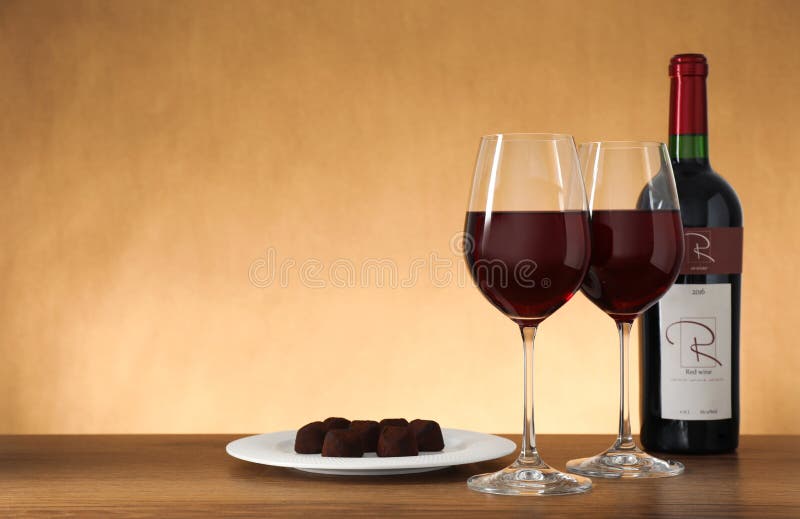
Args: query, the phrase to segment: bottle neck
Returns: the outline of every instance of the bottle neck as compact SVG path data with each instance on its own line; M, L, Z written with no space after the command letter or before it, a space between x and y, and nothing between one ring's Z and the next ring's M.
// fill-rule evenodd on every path
M671 77L669 137L669 151L673 161L678 162L708 163L707 97L706 92L706 83L704 75L686 75L676 74Z
M701 134L697 135L691 134L682 134L678 135L670 135L669 142L669 152L673 162L689 162L705 164L709 162L708 155L708 138L707 134Z

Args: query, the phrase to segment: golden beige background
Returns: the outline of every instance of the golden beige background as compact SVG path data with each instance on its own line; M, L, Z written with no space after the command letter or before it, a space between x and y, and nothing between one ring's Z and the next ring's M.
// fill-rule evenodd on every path
M447 426L516 433L520 425L520 349L517 329L470 286L458 286L464 268L448 243L461 228L478 139L483 134L502 131L572 132L577 139L666 139L669 57L676 52L705 52L710 60L710 149L714 166L738 189L746 217L742 337L742 430L746 433L800 433L797 327L800 175L800 102L800 2L642 2L332 1L199 2L3 2L0 6L0 186L0 433L242 432L287 429L329 415L434 417ZM540 432L609 433L616 431L617 351L612 321L579 295L543 325L537 343L537 425ZM413 287L353 286L326 288L303 286L297 268L310 258L327 268L341 258L359 267L369 258L393 260L404 280L414 261L453 262L436 281L426 269ZM270 247L278 265L296 261L285 283L260 288Z

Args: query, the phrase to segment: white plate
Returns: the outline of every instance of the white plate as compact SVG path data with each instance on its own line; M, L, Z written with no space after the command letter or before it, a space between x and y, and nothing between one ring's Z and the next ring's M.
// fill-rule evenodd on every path
M251 462L268 465L293 468L304 471L324 474L347 475L384 475L403 474L432 471L455 465L479 462L493 459L504 456L516 450L516 444L510 440L492 435L457 429L442 429L446 448L439 452L422 452L417 456L378 458L375 453L367 453L361 458L323 457L318 454L299 454L294 452L294 443L296 431L285 431L251 436L232 441L226 447L227 453L236 458Z

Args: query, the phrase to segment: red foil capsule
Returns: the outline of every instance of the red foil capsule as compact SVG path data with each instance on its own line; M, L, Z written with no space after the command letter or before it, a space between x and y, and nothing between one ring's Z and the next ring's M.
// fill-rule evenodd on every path
M707 120L706 78L708 74L708 66L705 56L701 54L680 54L672 57L669 66L669 72L671 79L670 111L669 128L670 135L704 135L708 133Z

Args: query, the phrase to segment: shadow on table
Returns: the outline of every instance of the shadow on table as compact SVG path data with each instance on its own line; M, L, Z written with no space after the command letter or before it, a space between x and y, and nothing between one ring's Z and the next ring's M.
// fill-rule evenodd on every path
M371 483L382 484L390 483L394 485L429 483L433 482L442 483L465 481L471 475L499 470L508 464L502 460L493 460L488 462L460 465L429 472L410 474L363 476L354 476L319 474L301 471L296 469L261 465L238 460L231 460L228 469L228 473L231 477L239 480L262 481L274 481L277 477L283 481L329 481L333 483L346 485Z

